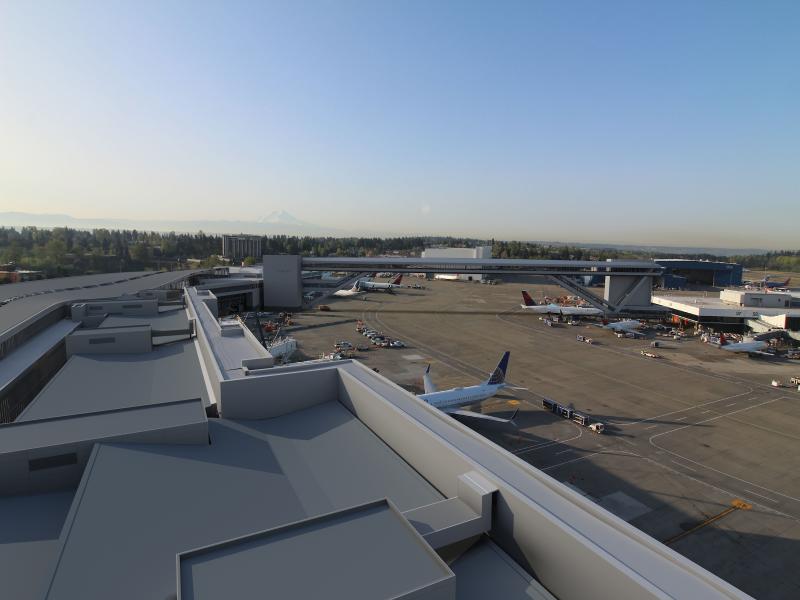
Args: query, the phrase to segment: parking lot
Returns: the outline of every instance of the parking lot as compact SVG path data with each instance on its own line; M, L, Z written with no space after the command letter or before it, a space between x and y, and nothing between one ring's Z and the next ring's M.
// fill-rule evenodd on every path
M482 432L521 458L567 485L759 599L800 596L800 587L793 575L800 563L800 459L796 451L800 438L800 391L769 386L773 378L783 381L800 374L800 364L730 355L694 339L663 342L658 360L641 355L651 340L621 339L586 322L578 326L545 327L536 315L526 314L519 309L522 288L530 290L534 297L564 295L558 288L533 283L490 286L462 282L433 281L424 290L404 289L394 294L374 293L357 298L326 300L332 311L297 314L294 335L307 359L331 352L335 340L348 340L355 345L367 340L355 331L357 320L406 344L405 348L374 348L354 356L412 392L419 393L426 364L431 364L431 376L440 389L474 384L485 379L505 350L511 351L508 379L524 390L510 390L469 409L509 417L517 408L516 429ZM541 408L544 396L606 424L606 433L599 435ZM575 341L578 334L593 337L593 346Z

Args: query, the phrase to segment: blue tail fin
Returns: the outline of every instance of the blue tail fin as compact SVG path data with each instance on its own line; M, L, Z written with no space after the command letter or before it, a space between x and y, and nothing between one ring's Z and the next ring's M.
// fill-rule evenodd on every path
M490 385L497 385L505 382L505 377L510 355L510 351L506 351L503 355L497 366L491 374L486 383Z

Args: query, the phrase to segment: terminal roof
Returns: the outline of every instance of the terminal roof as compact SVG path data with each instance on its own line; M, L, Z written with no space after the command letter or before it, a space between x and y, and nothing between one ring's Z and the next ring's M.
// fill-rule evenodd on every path
M146 405L192 398L202 398L204 405L208 405L209 401L197 354L191 341L156 347L150 352L141 354L73 355L17 419L21 421Z
M166 598L175 592L175 555L184 551L386 497L403 511L440 500L444 497L339 403L329 402L305 410L262 421L209 421L211 445L203 446L99 444L89 462L64 538L48 598L113 598L119 599ZM109 548L109 540L125 541Z
M120 296L158 287L181 280L200 271L193 271L112 273L97 275L90 275L7 284L0 286L0 301L11 298L20 297L0 307L0 338L10 329L22 323L34 315L55 305L81 300L105 298L115 298Z

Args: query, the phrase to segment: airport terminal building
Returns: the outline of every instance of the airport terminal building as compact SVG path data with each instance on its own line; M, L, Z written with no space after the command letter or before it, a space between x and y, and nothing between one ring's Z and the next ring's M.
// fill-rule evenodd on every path
M0 570L4 596L16 600L107 599L351 598L488 599L747 598L744 593L355 360L316 361L280 366L238 318L220 318L217 289L198 285L209 273L188 271L169 273L126 273L13 284L0 289L6 304L0 307L0 402L4 424L0 425Z
M695 296L684 296L664 294L654 295L652 299L653 303L668 308L676 321L697 324L720 331L741 332L745 331L764 332L773 329L785 329L791 332L800 332L800 307L790 293L763 292L725 289L717 295Z

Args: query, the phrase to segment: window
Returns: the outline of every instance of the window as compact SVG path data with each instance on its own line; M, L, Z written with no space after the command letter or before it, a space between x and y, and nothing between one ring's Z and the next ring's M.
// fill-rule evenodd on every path
M125 305L122 305L122 309L138 309L142 308L142 304L129 304Z
M101 338L89 338L89 345L100 344L104 344L113 343L116 341L116 337L105 337Z
M77 464L77 453L67 453L48 457L33 459L29 460L29 471L33 471Z

